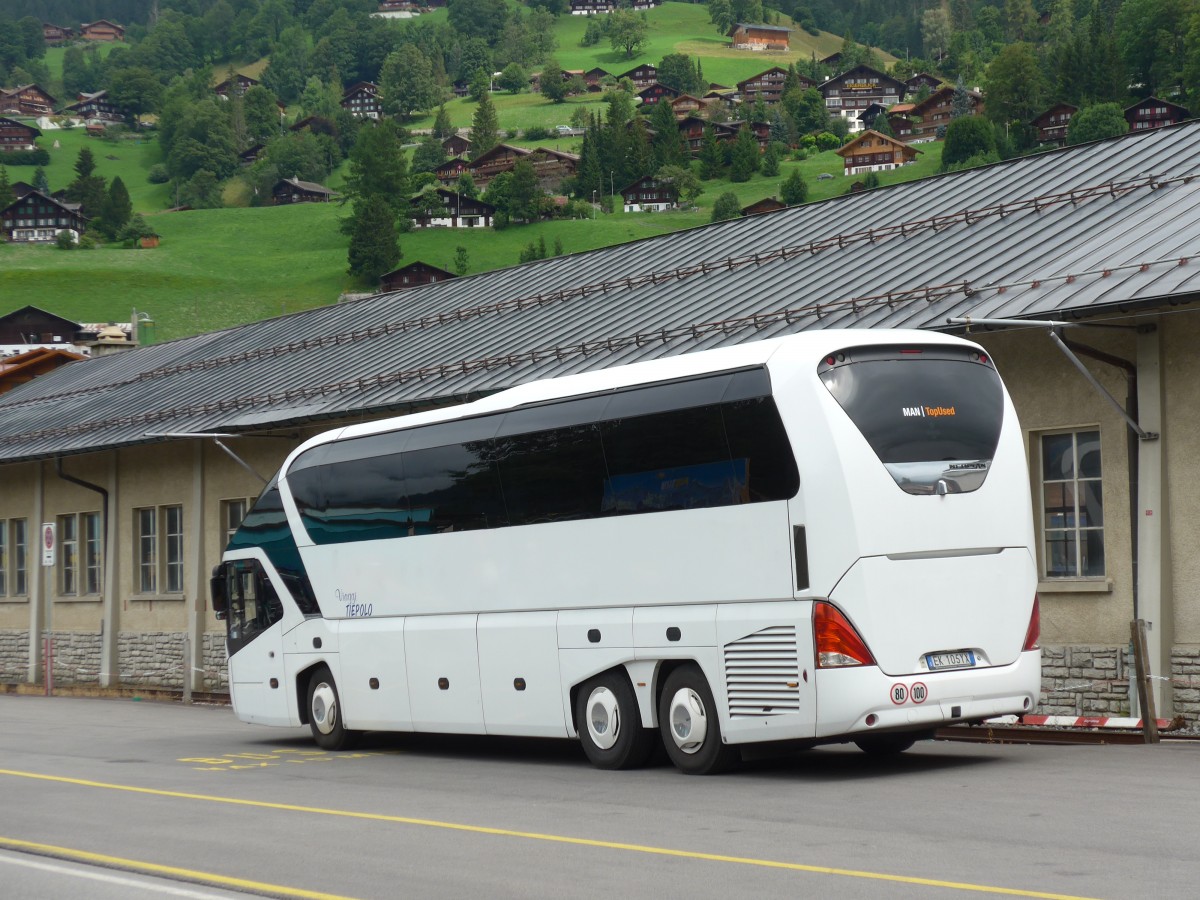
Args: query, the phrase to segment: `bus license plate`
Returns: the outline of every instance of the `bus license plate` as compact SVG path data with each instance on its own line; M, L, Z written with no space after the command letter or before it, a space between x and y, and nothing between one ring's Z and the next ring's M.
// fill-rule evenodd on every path
M970 667L975 666L976 661L972 651L960 651L931 654L925 656L929 670L937 670Z

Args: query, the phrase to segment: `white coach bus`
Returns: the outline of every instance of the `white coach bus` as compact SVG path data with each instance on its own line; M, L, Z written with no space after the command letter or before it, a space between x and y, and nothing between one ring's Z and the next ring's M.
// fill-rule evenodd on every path
M803 746L852 741L868 752L899 752L940 726L1032 711L1040 689L1039 625L1029 483L1021 432L1013 407L989 356L976 344L934 332L856 330L814 332L530 383L469 404L337 429L312 439L293 452L234 535L213 578L213 607L226 619L232 704L241 721L270 725L309 725L318 746L344 749L366 730L575 737L596 766L623 769L642 764L661 741L674 764L688 774L719 771L751 743Z

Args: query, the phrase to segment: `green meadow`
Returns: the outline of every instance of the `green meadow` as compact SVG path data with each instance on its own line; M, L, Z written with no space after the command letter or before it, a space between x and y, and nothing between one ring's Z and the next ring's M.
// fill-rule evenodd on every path
M127 321L134 308L153 317L159 339L176 338L335 302L342 293L371 290L346 274L348 239L338 227L350 211L337 203L248 208L243 183L235 179L226 192L227 202L244 204L226 209L167 212L173 201L169 186L148 183L149 168L163 160L153 133L115 141L88 137L82 128L45 130L39 143L51 153L46 172L52 190L63 188L75 178L74 165L81 147L90 147L103 178L122 177L137 211L143 213L162 240L159 248L141 251L111 245L92 250L61 251L54 247L0 244L0 313L31 303L80 322ZM597 213L589 218L514 226L500 231L428 229L401 235L402 264L420 260L454 272L458 246L467 250L467 275L517 264L522 249L541 240L552 253L557 239L566 255L708 224L716 197L731 190L743 206L778 193L783 180L797 167L808 183L810 203L838 196L849 188L840 157L828 151L802 161L784 161L779 176L734 184L726 180L706 182L695 209L655 213ZM652 28L647 46L631 60L602 43L589 49L577 46L586 24L583 17L561 16L556 24L559 40L558 58L563 68L586 69L598 65L617 73L676 51L700 55L707 79L729 85L774 65L835 51L842 40L828 34L816 39L799 30L792 33L794 49L790 54L735 52L709 22L705 6L668 2L647 14ZM493 94L501 127L509 131L566 124L577 105L603 112L605 105L593 94L554 105L536 94ZM879 176L884 185L937 173L942 145L926 144L915 164ZM446 106L455 125L468 128L476 105L467 100L452 100ZM9 180L33 181L33 167L9 167ZM537 142L577 152L580 137ZM53 71L61 72L61 49L47 54ZM233 68L248 73L261 69L262 60ZM431 116L407 124L415 128L431 126ZM343 181L340 169L327 182L336 189ZM223 78L228 64L213 71Z

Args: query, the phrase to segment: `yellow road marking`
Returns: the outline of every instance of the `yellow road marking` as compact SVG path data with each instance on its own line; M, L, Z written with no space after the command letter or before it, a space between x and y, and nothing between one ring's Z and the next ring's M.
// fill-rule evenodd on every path
M26 841L0 836L0 847L25 852L71 861L94 864L138 873L170 876L194 883L245 890L277 896L300 898L304 900L354 900L343 896L224 876L210 873L112 856L69 848Z
M11 770L0 769L1 775L156 796L391 823L403 824L465 832L680 858L747 865L758 867L823 874L1009 896L1036 898L1040 900L1095 900L1078 896L839 868L746 857L741 857L643 845L523 831L384 814L324 808L164 790Z

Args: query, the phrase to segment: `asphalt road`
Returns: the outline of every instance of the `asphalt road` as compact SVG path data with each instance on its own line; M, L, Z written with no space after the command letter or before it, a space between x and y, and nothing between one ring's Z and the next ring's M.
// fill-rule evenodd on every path
M374 735L355 753L318 752L305 731L241 725L228 708L114 700L0 696L0 897L10 900L188 897L209 900L246 895L321 898L735 898L742 897L905 898L991 896L1091 898L1192 898L1200 894L1199 744L1166 744L1150 747L1029 747L923 742L898 760L879 762L848 746L747 763L733 774L707 778L684 777L665 765L633 772L602 772L589 767L577 745L564 742Z

